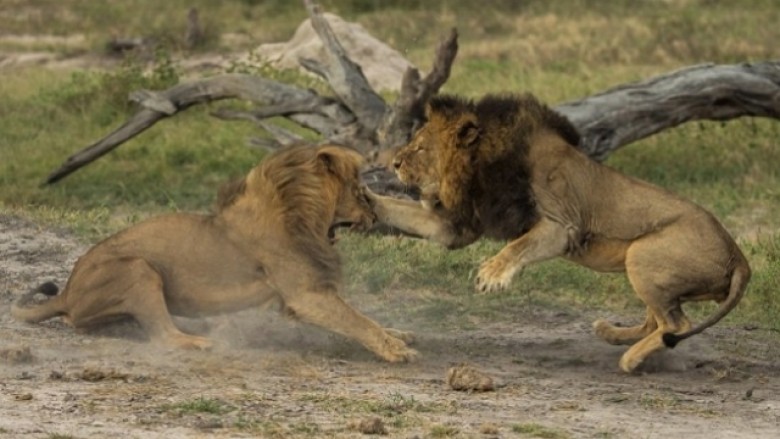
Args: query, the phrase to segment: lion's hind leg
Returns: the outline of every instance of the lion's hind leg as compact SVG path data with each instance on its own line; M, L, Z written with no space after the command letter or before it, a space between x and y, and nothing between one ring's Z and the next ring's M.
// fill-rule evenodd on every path
M649 335L656 330L658 326L655 315L649 307L646 309L646 319L642 324L631 327L622 327L616 326L603 319L596 320L593 324L595 334L607 342L614 345L619 345L632 344Z
M631 372L637 367L650 355L665 348L666 346L663 340L663 335L667 333L678 333L687 331L692 326L679 307L666 316L658 318L659 322L657 329L647 336L632 346L623 355L620 360L619 365L622 370L626 372Z
M68 313L69 320L75 328L88 328L124 316L130 316L138 322L153 342L157 342L181 348L208 348L212 345L208 339L183 333L174 325L165 301L162 276L148 263L141 258L119 258L101 264L99 274L92 276L87 273L83 284L73 286L80 289L77 300L73 300Z
M356 340L383 359L389 362L406 362L415 360L419 355L414 349L408 348L404 340L395 336L398 332L386 330L373 321L350 306L339 296L333 291L304 291L284 295L285 306L291 310L297 318L305 322L316 325L334 332Z
M639 297L644 301L648 308L648 316L653 315L656 321L656 329L628 349L621 358L619 365L624 372L631 372L638 366L650 355L665 348L663 337L664 333L678 333L687 331L692 325L683 312L679 298L681 295L674 293L680 289L677 278L661 272L648 272L642 269L634 269L634 263L627 263L627 274L630 282ZM645 266L639 263L639 267Z

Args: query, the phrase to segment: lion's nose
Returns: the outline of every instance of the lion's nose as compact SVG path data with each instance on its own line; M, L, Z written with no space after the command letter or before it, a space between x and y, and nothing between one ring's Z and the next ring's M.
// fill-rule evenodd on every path
M393 161L393 165L394 169L398 170L401 166L402 162L400 158L395 158Z

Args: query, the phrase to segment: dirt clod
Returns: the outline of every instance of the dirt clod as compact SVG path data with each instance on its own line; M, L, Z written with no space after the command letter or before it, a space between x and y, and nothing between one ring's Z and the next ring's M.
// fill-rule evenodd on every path
M348 428L352 430L356 430L363 434L368 435L387 435L388 433L383 421L380 417L369 417L371 418L366 418L359 421L354 421L349 424Z
M29 347L30 346L18 346L20 347L15 347L0 349L0 360L7 363L12 364L16 364L31 363L34 361L34 357Z
M113 370L108 371L104 371L97 369L90 368L86 368L78 373L77 377L84 381L92 382L96 382L106 380L121 380L125 381L129 379L129 374L117 372Z
M447 383L453 390L462 391L491 391L495 390L494 380L489 376L471 366L462 362L460 365L450 368L447 374Z

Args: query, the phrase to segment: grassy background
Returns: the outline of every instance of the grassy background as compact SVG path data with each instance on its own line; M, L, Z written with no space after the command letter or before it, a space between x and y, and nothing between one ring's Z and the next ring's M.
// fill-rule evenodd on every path
M214 51L244 53L259 43L286 40L307 14L299 3L280 0L194 0L101 2L82 0L0 1L0 52L45 50L67 55L100 53L110 37L143 36L155 38L165 50L151 69L132 62L114 70L88 72L31 68L0 71L0 209L67 227L89 242L149 215L174 210L207 210L220 181L245 172L263 156L245 146L247 136L258 134L251 124L219 121L208 116L211 106L196 107L161 123L95 163L52 187L39 187L41 181L70 154L107 134L133 113L125 99L129 91L140 88L164 88L181 79L175 59ZM453 25L459 28L461 49L445 91L474 96L496 91L530 91L552 104L585 96L612 86L700 62L730 63L776 58L780 11L771 0L742 1L688 0L652 1L523 1L460 2L440 0L323 0L323 8L360 23L425 70L430 64L434 45ZM738 238L755 269L748 296L729 318L732 323L752 321L764 327L780 329L780 302L775 284L780 277L780 135L777 121L747 119L721 123L691 123L624 148L610 157L607 164L682 194L713 211ZM496 318L509 319L530 305L576 309L591 308L635 315L640 306L621 275L598 275L559 260L529 268L506 294L476 298L470 293L477 263L497 251L501 244L483 242L451 253L428 243L392 238L346 236L339 244L346 261L351 293L382 295L399 304L398 316L427 317L436 325L466 326ZM181 43L187 7L198 7L208 37L202 46L186 52ZM20 39L15 36L41 32L68 39ZM312 81L296 75L267 72L301 84ZM713 307L703 306L696 314L710 312Z

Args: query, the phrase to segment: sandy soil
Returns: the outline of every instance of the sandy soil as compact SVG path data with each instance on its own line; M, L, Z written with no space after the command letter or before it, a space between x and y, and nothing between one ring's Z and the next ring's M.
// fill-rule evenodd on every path
M402 365L384 364L354 343L316 329L282 319L271 311L250 311L205 322L220 344L211 352L183 352L154 348L143 340L134 325L123 324L102 334L78 334L57 320L31 326L13 321L7 311L13 300L45 279L63 284L74 261L86 249L65 233L41 228L26 220L0 215L0 437L50 438L59 437L93 438L290 437L357 437L384 430L391 437L700 438L776 438L780 431L780 336L759 330L718 327L650 360L641 374L625 375L616 366L623 349L600 342L589 330L593 316L566 314L536 309L473 331L417 330L417 348L423 355L419 362ZM455 392L446 383L448 369L465 362L494 379L494 392ZM353 294L347 300L387 325L380 298ZM203 329L203 322L180 322ZM425 327L424 322L409 322L411 327ZM415 291L398 291L397 295L414 295Z

